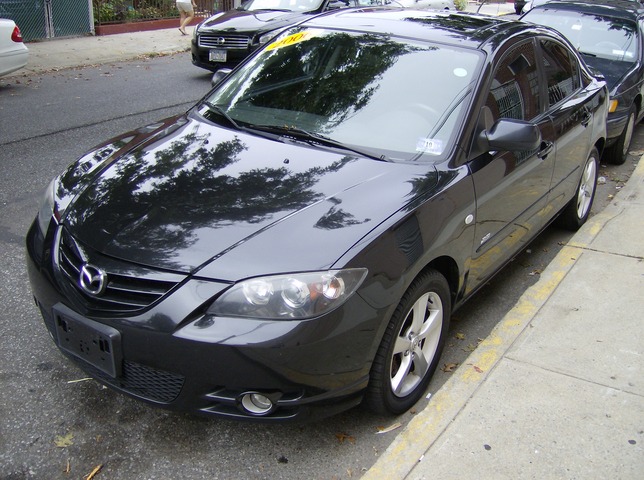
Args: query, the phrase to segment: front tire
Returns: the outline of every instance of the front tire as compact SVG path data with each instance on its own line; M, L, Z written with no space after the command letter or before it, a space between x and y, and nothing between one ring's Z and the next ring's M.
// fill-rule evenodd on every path
M365 400L368 407L376 413L385 414L400 414L412 407L424 393L437 366L447 336L451 309L451 301L449 287L445 278L437 271L429 270L417 278L403 296L388 325L373 363Z
M606 150L606 161L611 164L620 165L624 163L627 157L631 142L635 125L636 113L635 104L630 109L626 126L615 144L614 144Z
M563 228L574 231L578 230L588 219L594 199L597 183L599 159L599 154L596 148L593 148L590 153L585 163L575 196L566 206L559 217L558 222Z

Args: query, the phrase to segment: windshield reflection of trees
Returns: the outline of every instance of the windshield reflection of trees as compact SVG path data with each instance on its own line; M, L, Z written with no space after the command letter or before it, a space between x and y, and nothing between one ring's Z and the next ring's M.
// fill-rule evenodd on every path
M117 161L76 201L73 212L65 221L72 226L100 225L115 243L127 238L127 230L148 227L144 235L136 235L137 245L127 247L144 250L148 259L152 256L167 265L172 252L189 247L198 239L195 232L200 228L220 228L235 222L259 223L280 212L294 211L322 198L323 194L314 190L315 183L326 173L338 171L353 158L345 157L323 168L313 167L301 172L294 172L284 166L276 167L259 166L233 175L222 171L240 160L242 152L248 148L238 137L209 146L211 133L201 134L196 129L155 150L140 150Z
M254 76L255 81L243 95L251 99L254 106L296 112L304 112L327 118L324 130L331 130L367 105L376 91L383 74L403 55L419 50L418 47L393 41L385 37L366 34L359 36L342 33L310 38L302 42L273 50L269 55L260 73Z

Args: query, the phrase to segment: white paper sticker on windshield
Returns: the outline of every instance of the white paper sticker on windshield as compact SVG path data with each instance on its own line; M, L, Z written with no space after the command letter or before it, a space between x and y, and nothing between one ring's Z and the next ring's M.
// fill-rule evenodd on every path
M463 68L455 68L453 71L454 75L458 77L462 78L467 76L467 70Z
M434 139L420 138L417 143L416 150L417 152L430 154L434 155L438 155L442 154L443 150L443 142L438 139Z

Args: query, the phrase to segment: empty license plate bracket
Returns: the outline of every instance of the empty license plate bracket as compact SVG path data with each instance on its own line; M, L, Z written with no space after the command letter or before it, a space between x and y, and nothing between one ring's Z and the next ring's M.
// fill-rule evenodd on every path
M105 373L114 378L121 375L122 354L121 347L121 335L119 331L111 327L83 317L62 304L57 304L53 310L58 346L63 350L86 362Z

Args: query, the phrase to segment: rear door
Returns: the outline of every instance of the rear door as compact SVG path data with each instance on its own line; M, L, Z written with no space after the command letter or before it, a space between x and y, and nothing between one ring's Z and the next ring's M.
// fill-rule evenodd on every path
M587 158L591 147L593 129L592 118L598 100L592 98L594 94L582 88L580 68L577 58L562 44L552 39L540 38L539 42L547 92L548 113L552 121L556 137L556 160L553 173L552 190L549 200L551 210L559 211L574 194L579 178L580 169Z

